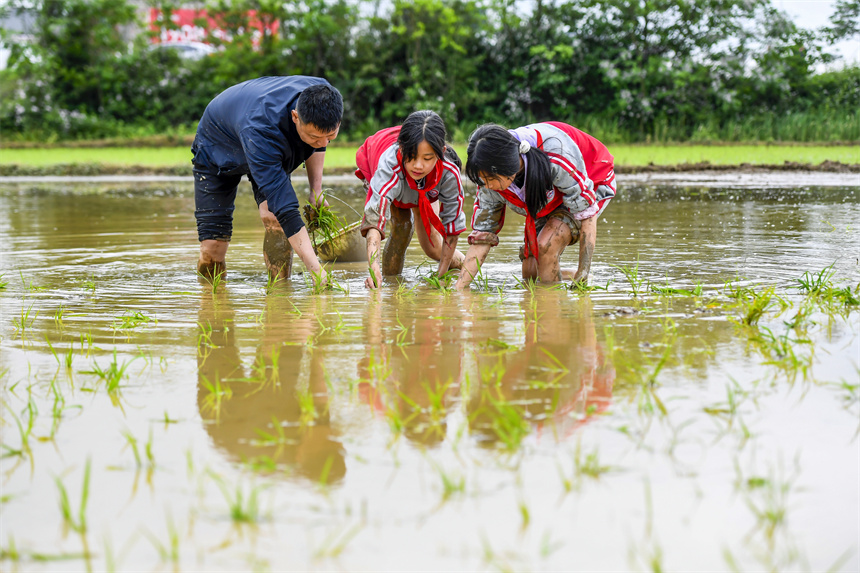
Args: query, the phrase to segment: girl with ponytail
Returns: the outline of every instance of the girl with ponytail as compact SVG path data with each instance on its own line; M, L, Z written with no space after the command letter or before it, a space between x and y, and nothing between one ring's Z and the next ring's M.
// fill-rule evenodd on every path
M464 196L460 174L461 162L453 148L446 141L446 128L440 116L433 111L424 110L411 113L402 125L383 129L367 139L356 154L356 175L363 183L367 192L361 232L366 239L371 276L366 279L365 285L372 290L381 286L382 275L395 275L402 272L407 247L413 234L413 215L420 245L427 256L439 262L437 272L440 277L451 268L460 269L465 256L456 249L459 234L465 230L465 217L462 209ZM381 258L379 243L386 237L389 233Z
M470 284L491 247L498 244L498 234L503 226L506 207L526 217L524 244L520 254L523 278L551 283L570 277L576 282L587 281L596 239L596 221L616 192L614 159L603 144L591 136L569 125L558 122L545 122L509 130L493 123L479 126L470 137L465 173L478 187L472 220L472 232L468 238L470 246L456 287L463 290ZM578 241L580 245L579 266L575 273L560 268L560 259L565 247Z

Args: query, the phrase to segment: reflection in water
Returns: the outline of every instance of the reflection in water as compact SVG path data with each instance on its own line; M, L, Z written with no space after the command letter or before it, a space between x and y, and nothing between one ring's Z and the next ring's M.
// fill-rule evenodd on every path
M367 353L359 362L359 395L380 415L385 416L394 432L403 434L410 441L426 446L433 446L443 442L447 431L447 418L461 384L462 346L456 343L456 321L442 316L443 306L432 298L412 312L403 312L402 318L398 309L399 305L385 304L378 296L369 302L366 314ZM395 335L386 341L382 323L396 325Z
M314 312L295 317L288 313L292 308L284 297L269 297L263 320L262 336L253 365L243 364L236 338L237 330L228 291L214 296L206 292L201 298L199 321L201 335L198 353L198 408L206 430L217 447L237 462L249 462L256 467L271 470L284 467L312 481L330 483L340 481L346 473L343 447L335 429L331 427L322 353L306 343L318 327ZM319 296L310 302L313 306L325 303Z
M413 443L425 446L439 445L447 435L449 418L464 389L469 428L483 445L513 448L534 428L541 432L548 428L560 437L568 436L593 414L604 411L610 403L616 372L597 343L590 298L572 302L563 291L539 291L520 304L526 320L523 346L504 343L506 320L481 320L463 307L461 298L424 297L416 306L383 304L379 299L370 302L365 314L367 321L367 349L359 364L359 394L377 415L384 417L395 434L402 434ZM468 335L478 343L463 346L462 336ZM534 322L535 304L540 308L539 322Z
M485 445L502 445L513 450L528 430L527 423L536 427L539 432L550 428L558 438L565 438L593 414L604 411L610 403L615 375L615 371L598 344L592 316L592 306L589 298L584 297L574 303L575 316L564 316L561 301L568 302L564 293L538 289L533 295L525 297L521 304L525 320L525 339L522 348L510 347L499 340L499 335L491 330L496 323L484 320L487 342L475 352L476 378L481 386L474 390L468 402L470 427Z
M731 551L737 570L806 568L825 571L844 554L843 569L858 570L858 383L858 306L829 308L796 289L800 276L833 265L835 285L855 290L860 278L859 187L766 192L759 190L632 190L602 220L601 250L609 257L593 269L599 290L586 295L539 289L533 294L510 281L520 266L498 261L485 265L490 291L445 296L425 286L419 274L420 253L409 254L401 291L392 282L372 294L363 288L367 266L338 264L333 273L348 290L315 295L299 275L270 290L260 272L262 231L254 204L236 205L234 273L215 295L196 279L191 195L6 191L0 189L0 329L0 472L3 476L0 525L14 534L0 540L0 560L5 569L53 570L56 557L73 569L84 569L79 535L68 535L57 500L58 485L64 482L73 514L84 508L80 494L86 466L93 470L86 516L93 569L153 567L172 549L181 556L175 569L260 569L289 560L292 568L409 569L418 553L426 569L498 568L623 570L661 552L679 570L711 568ZM215 481L182 470L192 458L215 473L266 488L276 509L260 528L231 528ZM567 495L572 446L597 454L606 466L626 468L582 483L577 495ZM728 298L725 281L775 297L755 328L734 326L754 302ZM135 466L132 438L154 458L150 493L125 499ZM85 371L127 367L118 382L125 409L115 409L105 383ZM503 233L498 260L515 260L523 229L514 224ZM618 266L636 266L646 282L636 298ZM652 286L703 288L702 296L662 295L645 287ZM120 318L138 311L154 320L124 327ZM456 487L457 498L438 506L437 482L445 497ZM360 209L364 196L335 191ZM122 554L111 564L108 540ZM777 295L794 305L781 313ZM647 401L658 393L664 412ZM632 534L617 536L621 521Z

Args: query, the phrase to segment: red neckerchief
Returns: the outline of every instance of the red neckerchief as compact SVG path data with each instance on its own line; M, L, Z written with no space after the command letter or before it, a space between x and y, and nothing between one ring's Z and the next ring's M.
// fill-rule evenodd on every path
M524 256L527 258L533 255L538 261L538 247L536 227L536 221L531 215L525 203L516 194L509 190L498 191L507 201L514 205L523 209L526 214L526 222L524 234ZM537 215L539 218L547 216L557 208L562 205L563 199L563 195L555 190L554 196Z
M403 168L403 173L406 181L410 188L416 191L419 197L419 210L424 227L431 245L433 245L433 241L431 227L436 229L440 233L442 237L446 236L445 229L440 219L433 210L429 200L426 195L427 191L434 189L441 180L443 170L442 159L437 160L434 170L429 173L425 178L425 184L423 189L418 189L417 183L408 173L403 165L401 149L397 149L397 161Z

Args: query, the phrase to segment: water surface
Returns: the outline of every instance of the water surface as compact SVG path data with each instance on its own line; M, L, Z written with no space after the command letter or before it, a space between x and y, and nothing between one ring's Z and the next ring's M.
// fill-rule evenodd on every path
M860 283L860 188L841 178L828 185L789 185L784 178L710 182L629 177L599 223L591 294L544 288L529 290L516 281L523 220L512 215L484 267L489 291L441 294L420 278L434 268L412 244L404 273L373 294L364 290L365 264L334 265L339 290L317 295L299 272L284 284L267 285L261 250L263 231L247 185L240 190L227 281L214 290L194 275L197 247L190 184L184 181L8 183L0 186L0 352L2 432L0 544L4 570L175 569L186 570L690 570L857 570L860 566L860 456L857 439L860 413L860 320L857 306L823 302L793 287L832 264L832 285L854 288ZM728 295L746 287L758 297L773 287L771 304L753 327L737 324L749 309ZM332 192L360 211L362 195L355 186L339 185ZM79 512L86 465L91 473L82 527ZM698 295L661 295L650 287L694 290ZM66 489L72 518L64 521L60 489ZM638 297L624 274L638 268ZM576 266L576 246L565 255L568 268Z

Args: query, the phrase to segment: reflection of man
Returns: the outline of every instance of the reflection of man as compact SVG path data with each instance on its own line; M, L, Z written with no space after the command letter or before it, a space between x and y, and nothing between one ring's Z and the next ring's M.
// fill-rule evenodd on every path
M584 297L573 303L578 306L576 318L563 317L561 302L569 300L557 291L538 291L535 295L542 299L537 303L542 312L537 321L527 321L525 343L521 349L503 349L490 345L478 351L476 357L477 372L473 378L481 381L482 388L468 404L470 426L489 443L495 443L499 438L497 431L504 415L499 405L512 405L521 410L523 416L540 429L549 422L559 434L568 433L581 424L588 415L605 410L610 403L615 375L614 368L605 359L597 342L590 300ZM485 339L496 339L498 334L490 330L492 322L482 321ZM532 315L532 308L524 306L526 317Z
M227 248L232 235L232 216L238 184L243 174L249 177L265 230L264 255L271 276L290 277L293 249L308 269L320 277L321 270L299 212L298 202L289 174L305 162L313 203L318 205L322 197L322 174L326 145L337 136L343 112L342 95L324 79L304 76L287 77L265 77L247 81L229 88L214 98L207 107L199 124L192 148L194 168L196 215L200 248L198 272L208 277L224 272Z
M236 340L232 306L223 299L214 307L210 296L204 296L199 319L205 334L211 328L208 348L202 344L198 359L198 406L206 430L217 447L238 462L258 461L257 467L285 467L312 481L332 483L342 479L346 471L343 447L330 421L321 349L309 349L305 344L318 328L313 311L298 318L288 314L288 300L278 297L269 297L262 339L254 365L243 365ZM276 322L270 317L283 317Z
M459 316L461 311L426 305L415 311L422 316L399 316L397 305L388 305L375 301L366 313L367 321L368 355L359 362L360 383L358 387L360 396L378 412L388 418L393 428L401 430L406 438L425 447L440 444L446 436L447 420L453 397L459 392L461 372L462 354L458 321L438 318L439 314Z

